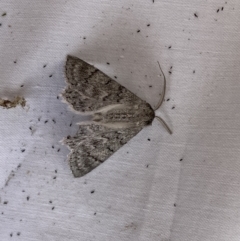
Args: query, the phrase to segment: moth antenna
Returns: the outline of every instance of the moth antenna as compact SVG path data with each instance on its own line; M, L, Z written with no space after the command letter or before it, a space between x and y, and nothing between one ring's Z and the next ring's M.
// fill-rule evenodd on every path
M161 106L165 96L166 88L166 78L163 71L162 70L161 66L160 65L159 61L157 61L158 64L161 72L164 78L164 85L163 92L159 101L157 105L154 110L156 110Z
M161 123L167 130L171 135L172 133L172 131L171 130L166 123L161 117L157 116L154 117L157 119L160 123L161 121Z

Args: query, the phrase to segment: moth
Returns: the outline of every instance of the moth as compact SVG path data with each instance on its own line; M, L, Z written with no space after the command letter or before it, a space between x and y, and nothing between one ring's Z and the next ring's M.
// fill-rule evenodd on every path
M70 151L68 159L74 177L79 177L83 176L91 171L107 159L146 126L151 124L154 118L157 118L171 134L171 131L163 119L155 115L155 110L159 108L163 102L166 86L166 79L159 64L160 69L164 77L164 88L162 96L156 108L153 109L147 102L141 99L124 87L93 66L78 58L69 55L66 60L65 71L67 85L62 94L63 99L78 113L90 114L91 121L77 123L79 128L75 136L69 136L62 141L69 147Z

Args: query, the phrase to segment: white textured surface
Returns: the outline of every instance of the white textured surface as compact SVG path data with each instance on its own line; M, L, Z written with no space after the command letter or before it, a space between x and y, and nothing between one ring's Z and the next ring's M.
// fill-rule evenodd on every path
M64 1L2 0L0 8L0 60L1 84L0 97L25 96L29 108L0 109L0 131L1 135L0 152L0 240L68 240L105 241L109 240L213 241L240 240L240 111L240 69L240 26L240 1L163 0L120 0ZM166 101L158 112L169 123L174 133L170 136L156 120L99 167L83 178L74 179L66 162L67 148L60 145L59 140L76 132L76 121L82 119L69 110L57 97L65 85L63 69L66 54L75 55L95 65L110 76L117 76L117 81L152 104L156 103L160 89L157 60L159 60L167 77ZM172 65L172 74L167 73Z

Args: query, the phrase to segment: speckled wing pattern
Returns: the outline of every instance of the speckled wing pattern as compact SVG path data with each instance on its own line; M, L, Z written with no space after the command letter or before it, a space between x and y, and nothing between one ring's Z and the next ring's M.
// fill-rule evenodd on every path
M74 110L82 112L99 110L98 109L107 105L118 104L130 104L136 103L143 102L141 99L109 77L99 70L93 66L78 58L71 56L67 56L67 59L65 68L66 78L68 85L63 94L62 95L66 100L70 104Z
M141 127L121 129L117 130L105 127L101 125L90 124L88 125L80 125L78 131L75 136L71 137L67 137L64 142L68 145L71 151L69 155L69 161L70 167L75 177L80 177L86 174L102 163L122 146L126 143L142 129Z
M80 177L86 174L102 163L140 131L145 126L151 124L155 115L153 110L149 104L141 99L109 77L93 66L76 57L71 56L67 56L65 69L67 86L62 94L63 98L67 101L74 110L80 112L88 112L93 114L93 119L87 123L79 123L79 129L75 136L66 138L62 141L69 147L70 151L68 158L74 177Z

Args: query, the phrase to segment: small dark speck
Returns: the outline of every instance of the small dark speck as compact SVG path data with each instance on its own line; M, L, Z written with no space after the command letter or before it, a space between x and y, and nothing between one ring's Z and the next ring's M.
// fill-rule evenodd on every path
M56 179L58 177L54 176L53 179Z
M55 173L57 173L57 169L56 168Z
M149 25L151 24L147 24L147 27L151 26Z
M222 12L224 9L224 7L222 7L221 10Z
M19 232L17 232L17 234L19 237L21 233Z
M44 64L43 67L44 68L48 65Z
M174 203L174 207L176 207L176 203Z
M45 125L48 121L49 120L45 120L44 124L45 122Z
M39 122L41 119L41 117L39 117L38 120Z
M14 236L13 235L13 233L10 233L10 237Z
M114 76L115 79L117 79L117 76Z
M87 37L83 37L84 41L86 38Z
M172 47L171 44L168 48L169 49L173 48Z
M8 203L8 201L4 201L3 204L7 205Z
M59 99L59 96L57 96L57 99Z
M149 164L147 164L146 167L147 169L149 166Z
M198 14L196 13L194 13L194 15L197 19L198 18Z
M193 70L193 75L195 72L195 70Z
M183 161L183 159L182 157L179 161L181 161L179 162Z
M172 109L175 109L175 106L173 106Z
M169 71L169 74L172 74L172 71Z
M50 203L52 203L51 199L49 202Z
M56 120L54 119L52 119L52 121L55 125L56 124Z
M17 60L12 61L16 64L17 62Z
M25 149L22 149L21 151L22 153L25 152Z
M22 190L22 192L25 192L25 190Z
M7 14L5 11L2 15L2 17L6 16Z
M146 140L151 141L151 139L149 138Z
M52 149L54 149L54 145L52 145Z
M96 213L95 211L94 215L98 214Z
M2 23L0 23L0 26L2 26Z
M24 87L23 83L20 87L22 87L20 88Z
M50 78L54 75L50 74L52 75L49 75L49 79Z
M89 193L93 194L95 191L96 190L93 190Z
M109 61L108 63L107 61L107 65L110 65Z
M26 199L28 200L26 201L29 201L30 197L28 195Z
M218 13L220 10L221 9L217 9L216 12Z
M169 101L171 99L169 98L165 101Z
M138 33L141 31L138 29L137 32Z
M56 151L59 152L60 152L61 149L60 148Z
M70 126L71 128L72 124L71 122L69 126Z
M53 206L52 209L53 210L56 208Z
M152 85L149 85L149 88L152 88Z

